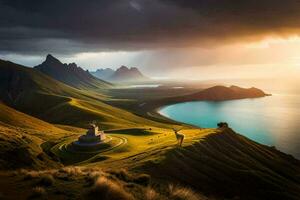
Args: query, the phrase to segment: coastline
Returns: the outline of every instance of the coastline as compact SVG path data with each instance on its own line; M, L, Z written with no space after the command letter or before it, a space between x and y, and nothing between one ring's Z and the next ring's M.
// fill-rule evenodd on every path
M164 108L169 106L183 103L196 102L222 102L239 100L248 99L255 99L268 97L273 95L271 94L265 94L265 96L258 97L238 98L233 99L217 100L213 100L197 99L186 101L182 99L183 100L179 100L175 97L176 98L171 98L163 99L152 101L146 101L142 104L145 104L139 108L143 108L140 110L144 110L141 114L145 115L145 117L154 117L154 118L158 117L159 119L163 119L169 121L177 123L184 123L172 119L166 116L161 114L159 111ZM186 124L188 125L196 127L203 128L203 127L196 126L191 124Z
M210 101L199 101L199 103L193 101L176 103L165 110L161 110L171 105L170 104L166 104L155 109L158 115L176 122L183 122L194 127L207 128L215 128L218 121L223 121L228 122L231 127L240 134L252 140L264 145L275 147L284 153L292 155L299 160L300 154L298 146L300 141L295 138L299 138L298 133L298 125L290 126L296 122L297 116L299 116L297 107L299 99L299 95L281 95L275 94L268 98L257 98L252 100L242 99L236 102L229 100L215 104ZM180 112L185 114L181 116ZM182 105L175 106L180 103ZM294 137L294 140L289 139ZM185 113L186 110L189 113Z

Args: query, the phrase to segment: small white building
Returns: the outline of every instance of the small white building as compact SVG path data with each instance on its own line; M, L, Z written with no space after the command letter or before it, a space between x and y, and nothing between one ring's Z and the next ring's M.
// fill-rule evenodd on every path
M101 142L105 140L106 138L104 131L99 131L99 127L94 124L92 124L85 135L80 136L78 142L77 140L77 144L93 144Z

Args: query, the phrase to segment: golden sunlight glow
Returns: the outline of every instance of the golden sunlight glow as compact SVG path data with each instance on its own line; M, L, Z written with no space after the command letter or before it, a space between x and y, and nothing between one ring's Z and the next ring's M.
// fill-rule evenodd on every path
M294 35L287 38L273 37L268 37L265 39L261 41L248 43L244 46L247 48L256 48L254 49L261 48L270 48L275 45L280 45L285 44L283 45L299 43L300 45L300 37L298 35Z

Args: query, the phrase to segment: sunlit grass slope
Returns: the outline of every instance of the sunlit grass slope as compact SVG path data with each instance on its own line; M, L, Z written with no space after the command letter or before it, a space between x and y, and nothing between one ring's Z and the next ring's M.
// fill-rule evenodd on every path
M44 132L45 134L52 133L50 134L55 134L61 132L62 132L62 130L54 126L53 125L38 119L25 114L15 110L7 106L0 102L0 122L3 124L15 127L23 128L27 129L31 129L35 131L37 131Z
M0 104L0 169L32 168L42 168L59 166L59 164L55 161L45 154L41 146L46 140L53 140L61 138L61 137L71 135L71 133L35 118L15 110L1 103Z
M300 191L300 182L299 178L300 172L300 162L291 156L282 153L274 148L265 146L257 143L237 134L230 129L217 130L216 134L207 135L207 137L191 145L181 148L176 148L169 151L164 154L164 159L157 163L151 161L142 165L139 169L150 174L161 181L177 181L183 184L190 185L195 189L204 193L230 199L234 198L239 199L299 199Z
M100 101L88 100L81 100L73 98L70 98L68 102L62 103L48 110L40 116L44 119L48 119L50 122L57 123L68 124L78 126L84 126L92 121L96 121L103 129L134 127L138 126L143 127L152 126L165 127L169 127L169 125L157 122L140 117L122 109L117 108L104 103Z
M60 103L66 102L70 96L83 99L87 98L88 94L84 91L78 90L74 88L70 87L43 74L37 71L30 68L19 65L6 61L0 60L0 90L1 98L4 103L8 104L28 113L36 115ZM93 95L94 98L103 99L106 97L100 94L89 92L89 95Z
M97 154L86 154L70 152L66 150L66 147L71 144L75 140L79 138L75 136L67 138L53 147L51 151L55 154L62 157L65 163L80 165L99 166L113 168L117 169L121 166L127 168L132 168L137 165L145 162L151 160L155 162L161 159L161 154L166 151L177 147L177 143L176 138L172 129L152 127L148 128L136 128L116 129L112 129L105 131L108 137L112 137L117 139L121 142L116 148L112 148ZM185 133L185 140L183 145L187 146L199 141L202 138L209 134L214 133L214 130L210 129L195 129L186 127L186 128L180 132ZM74 159L74 155L76 155L76 159Z

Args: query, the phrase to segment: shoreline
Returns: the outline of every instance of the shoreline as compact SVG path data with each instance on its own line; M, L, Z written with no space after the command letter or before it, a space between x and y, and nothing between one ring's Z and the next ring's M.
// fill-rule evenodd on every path
M222 120L230 123L229 124L233 129L238 130L237 132L242 135L246 137L250 140L254 141L260 144L275 148L285 153L286 154L291 155L297 159L300 159L298 152L290 148L284 148L285 142L276 142L275 136L277 132L268 127L261 128L257 130L255 128L251 129L251 126L247 127L246 125L238 125L237 123L238 119L228 117ZM198 102L215 102L217 101L197 101L187 101L161 105L152 111L157 113L155 114L176 123L181 123L189 125L198 128L216 128L217 125L212 123L220 118L212 116L213 122L210 120L205 120L205 115L200 117L202 117L200 121L196 122L192 120L192 122L188 120L182 119L178 121L171 117L172 116L165 115L160 111L168 106L187 103ZM236 99L232 100L218 101L218 102L222 102L239 100L250 99L254 98L244 98L242 99ZM274 120L273 118L268 118L267 121ZM269 99L268 102L272 101L274 99ZM264 100L258 100L258 102L263 101L264 103ZM290 130L291 134L295 131ZM255 113L252 113L255 118ZM203 126L204 123L208 126ZM298 143L291 143L295 145ZM271 96L276 96L275 94ZM252 123L256 123L255 121ZM196 124L199 123L200 125ZM259 133L261 134L254 134Z
M141 112L147 117L155 117L153 118L160 117L157 119L161 119L163 118L164 120L171 121L177 123L181 123L186 124L186 123L181 122L177 121L165 116L158 112L162 109L169 106L178 104L194 102L220 102L233 101L249 99L254 99L263 98L271 96L274 96L271 94L267 94L264 96L260 97L238 98L234 99L216 100L206 100L198 99L186 101L184 100L181 101L173 98L169 98L170 100L169 102L168 99L162 99L153 101L149 101L149 102L146 101L142 104L144 104L141 108L145 108L145 112ZM189 124L186 125L188 125L197 127L201 128L205 128L204 127L200 127L195 125ZM151 116L149 115L150 113L151 115Z

